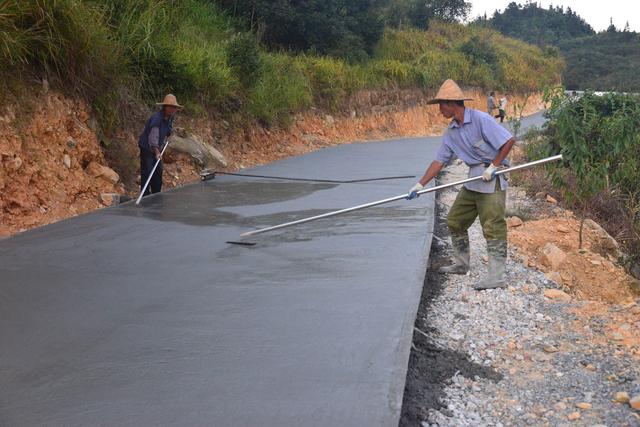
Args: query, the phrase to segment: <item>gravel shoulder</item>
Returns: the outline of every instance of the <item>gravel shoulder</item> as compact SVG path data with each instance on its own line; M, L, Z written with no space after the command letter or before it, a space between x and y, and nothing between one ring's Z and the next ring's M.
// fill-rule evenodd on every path
M440 275L435 272L439 266L448 263L450 247L445 217L457 194L458 189L450 189L439 194L436 222L436 236L417 320L405 392L401 426L610 426L640 426L640 412L625 400L640 395L640 349L631 337L640 334L640 299L613 302L587 298L583 292L574 292L539 269L530 267L516 246L510 244L510 255L507 268L509 285L506 289L477 292L471 286L486 273L486 247L478 221L470 228L472 271L468 276ZM525 193L513 187L508 194L508 210L534 202L526 199ZM446 169L442 181L451 182L466 177L465 165L454 165Z

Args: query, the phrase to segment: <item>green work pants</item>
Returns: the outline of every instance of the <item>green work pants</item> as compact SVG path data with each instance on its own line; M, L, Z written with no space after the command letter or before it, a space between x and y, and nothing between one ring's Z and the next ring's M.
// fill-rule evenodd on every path
M484 236L486 240L507 240L507 227L505 218L506 202L506 191L501 190L497 187L495 193L481 193L469 190L463 187L459 193L448 215L448 227L452 236L466 236L468 228L472 225L476 218L479 216L483 231Z

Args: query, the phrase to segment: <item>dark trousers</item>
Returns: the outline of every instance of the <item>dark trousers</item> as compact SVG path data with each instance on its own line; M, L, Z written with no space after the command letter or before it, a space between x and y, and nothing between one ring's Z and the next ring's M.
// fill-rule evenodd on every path
M141 149L140 152L140 162L141 184L141 192L155 164L156 160L155 156L151 152ZM155 171L148 187L144 195L147 195L161 192L162 186L163 163L161 161Z

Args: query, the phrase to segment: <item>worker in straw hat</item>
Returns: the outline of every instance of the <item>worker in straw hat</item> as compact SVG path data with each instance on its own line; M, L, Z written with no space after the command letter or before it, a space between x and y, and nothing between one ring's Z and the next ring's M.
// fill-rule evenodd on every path
M470 249L468 229L479 216L486 242L489 260L487 277L475 285L475 289L480 290L504 287L507 253L507 229L505 217L505 209L507 182L505 175L495 175L500 166L508 166L507 156L515 143L513 136L504 128L497 124L492 116L484 112L465 107L464 101L469 100L453 80L446 80L430 104L439 104L441 114L446 118L451 120L435 159L431 164L422 178L409 192L408 199L412 199L418 196L417 192L421 190L456 156L469 166L469 177L483 176L481 180L466 183L459 193L448 215L448 226L451 236L454 255L452 265L440 269L441 273L466 274L470 271Z
M139 138L138 143L140 151L140 162L141 184L142 191L155 163L161 159L161 152L167 138L171 135L173 119L177 112L182 106L178 104L176 97L172 94L168 94L161 103L155 104L162 107L159 111L153 114L148 120L142 133ZM162 175L163 171L162 162L160 161L156 170L144 195L146 195L160 192L162 188Z

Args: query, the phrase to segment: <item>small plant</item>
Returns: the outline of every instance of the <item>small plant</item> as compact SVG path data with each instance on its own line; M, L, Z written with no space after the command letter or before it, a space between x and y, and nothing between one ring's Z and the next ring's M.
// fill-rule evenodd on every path
M227 62L245 88L251 88L257 82L260 77L261 69L260 49L254 35L250 33L240 33L231 38L228 43L226 48Z

